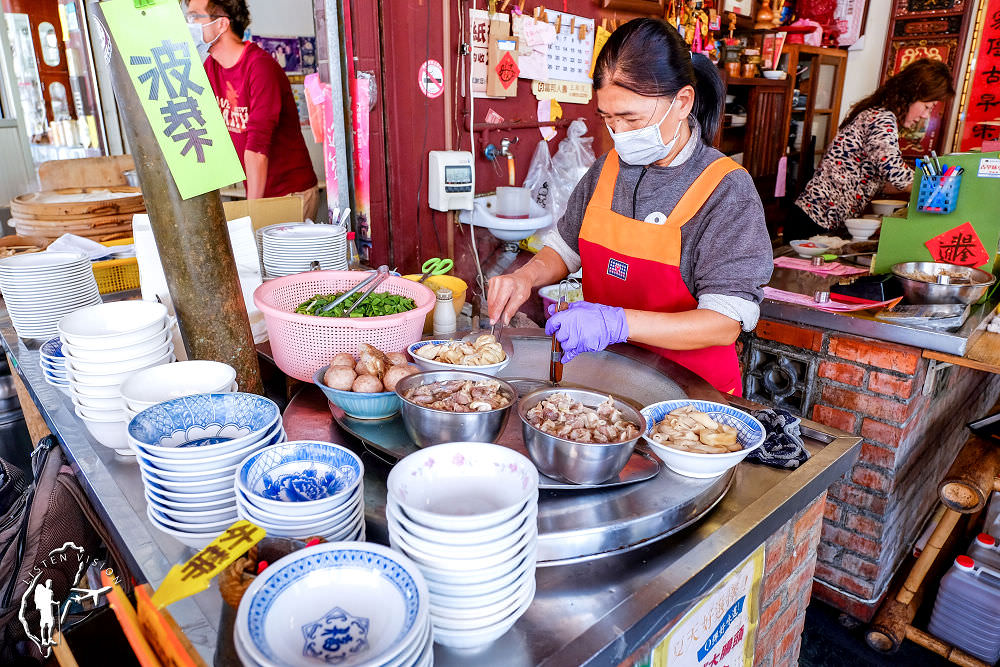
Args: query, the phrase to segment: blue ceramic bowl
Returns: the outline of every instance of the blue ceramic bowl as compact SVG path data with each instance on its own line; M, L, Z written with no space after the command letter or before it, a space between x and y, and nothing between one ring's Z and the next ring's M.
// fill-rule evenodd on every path
M246 496L250 503L267 511L289 516L304 516L328 511L341 505L350 498L363 477L364 468L360 458L348 449L331 443L312 441L292 441L268 447L245 458L236 472L236 485Z
M137 414L128 425L129 439L153 455L174 458L198 458L218 455L237 450L253 442L261 440L281 419L280 410L274 402L262 396L246 393L222 393L218 394L198 394L182 397L159 403Z
M334 389L324 384L323 379L329 366L324 366L314 374L313 381L323 392L329 401L341 408L347 415L361 419L381 419L391 417L400 410L401 400L395 392L359 393Z
M430 605L427 585L417 565L402 554L380 545L354 542L332 542L296 551L272 563L249 587L240 602L235 622L237 638L253 659L260 663L293 665L314 664L392 664L419 640L429 620ZM341 641L323 641L334 636Z

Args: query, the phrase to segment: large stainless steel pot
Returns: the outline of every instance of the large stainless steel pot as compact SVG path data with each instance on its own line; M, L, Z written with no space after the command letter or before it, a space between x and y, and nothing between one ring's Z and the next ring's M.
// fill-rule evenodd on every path
M638 440L646 429L646 420L635 408L620 399L613 397L615 407L623 413L624 418L636 424L639 430L636 438L620 443L581 443L548 434L529 424L526 413L541 401L556 393L562 393L589 407L595 407L607 400L609 395L593 391L557 387L538 390L520 398L518 414L522 422L522 434L529 456L539 470L547 476L576 484L598 484L616 476L629 460Z
M407 432L418 446L423 447L449 442L495 442L503 431L509 417L510 411L517 400L517 390L504 380L479 373L467 371L430 371L410 375L397 383L396 392L401 398L401 416ZM500 383L502 391L507 392L511 400L507 407L483 412L459 413L423 407L407 399L403 396L407 391L420 385L448 380L495 381Z
M975 268L944 263L930 262L907 262L893 265L892 272L900 281L905 297L912 304L952 304L956 303L969 304L979 301L996 279L992 274ZM915 274L923 274L929 277L934 277L937 281L920 280Z

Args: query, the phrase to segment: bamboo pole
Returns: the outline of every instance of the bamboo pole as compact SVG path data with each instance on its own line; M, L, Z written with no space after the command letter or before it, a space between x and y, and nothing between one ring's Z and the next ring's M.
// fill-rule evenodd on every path
M939 522L903 584L896 597L897 601L904 605L908 605L913 599L917 591L921 586L927 574L955 527L962 514L952 509L947 509Z
M121 54L116 45L107 52L115 97L122 111L121 118L136 167L164 273L174 305L180 329L189 358L221 361L235 367L239 386L242 390L262 394L263 390L256 350L245 306L220 195L217 191L182 200L127 71ZM110 37L100 1L90 0L94 17Z
M906 638L923 647L945 658L954 664L964 667L990 667L990 665L942 641L931 635L912 626L907 626L906 631Z
M992 441L973 436L967 442L947 473L942 479L938 487L940 500L950 509L963 513L972 513L978 511L984 507L995 484L995 479L1000 463L1000 448Z

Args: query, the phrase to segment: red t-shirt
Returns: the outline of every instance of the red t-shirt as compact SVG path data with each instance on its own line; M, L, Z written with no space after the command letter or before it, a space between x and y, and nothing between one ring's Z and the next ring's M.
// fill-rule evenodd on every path
M238 62L230 68L224 68L211 56L205 61L205 68L238 155L245 168L244 151L249 150L266 155L268 159L268 169L264 193L265 197L282 196L310 189L318 183L300 126L297 109L287 76L278 64L270 55L255 44L248 42Z

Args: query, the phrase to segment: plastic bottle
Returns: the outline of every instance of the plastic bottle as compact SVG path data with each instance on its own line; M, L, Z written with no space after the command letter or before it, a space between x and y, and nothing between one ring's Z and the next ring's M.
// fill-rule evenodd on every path
M992 536L986 533L980 533L972 543L967 551L967 555L977 562L990 568L1000 570L1000 543Z
M347 262L349 270L360 270L361 266L360 257L355 240L356 236L355 232L347 232L346 236L347 240Z
M990 664L1000 659L1000 571L983 566L967 556L958 556L952 567L942 578L928 628L931 634Z
M457 321L454 309L452 291L445 288L441 288L436 293L437 298L433 315L433 335L437 338L449 338L455 334L457 325Z

